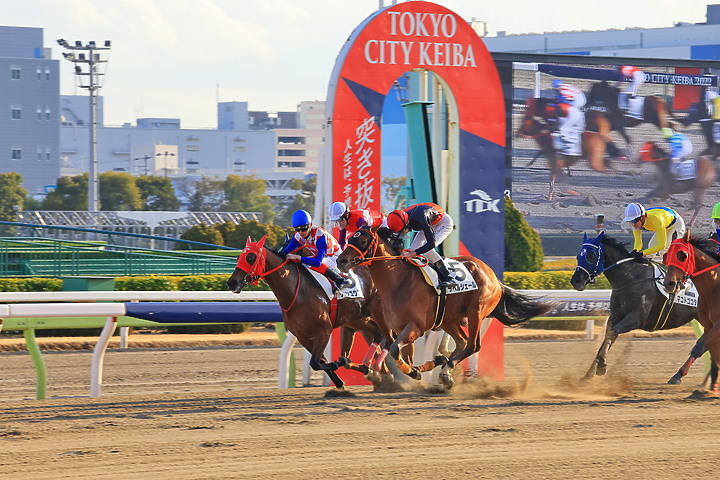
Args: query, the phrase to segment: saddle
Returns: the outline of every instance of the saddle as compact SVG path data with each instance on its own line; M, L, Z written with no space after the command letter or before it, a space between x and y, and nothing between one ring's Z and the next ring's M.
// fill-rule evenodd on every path
M456 282L445 289L446 294L460 293L478 289L476 282L464 264L453 259L443 258L442 260L450 273L450 275ZM413 258L409 260L419 267L427 283L436 289L439 295L441 290L439 285L438 274L435 269L428 265L422 265L422 260L418 258Z
M688 279L684 287L676 293L673 304L686 305L692 307L697 307L699 295L695 286L692 281L693 280ZM663 285L663 281L666 274L667 273L666 268L661 268L657 264L653 264L656 287L664 297L669 298L669 295Z
M355 273L351 271L348 272L348 281L344 287L333 293L333 286L328 278L316 271L304 265L303 265L313 276L323 289L329 300L330 299L337 298L338 300L344 298L364 298L361 287L362 285L360 278Z

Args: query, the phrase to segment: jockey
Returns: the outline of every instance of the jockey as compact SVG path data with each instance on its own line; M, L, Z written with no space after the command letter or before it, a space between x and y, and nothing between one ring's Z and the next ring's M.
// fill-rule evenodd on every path
M681 216L674 210L667 207L652 207L647 209L639 203L634 202L627 205L625 209L623 221L632 229L634 240L634 249L629 253L632 257L637 259L647 256L661 257L667 250L673 240L685 234L685 223ZM642 230L655 232L648 243L648 249L642 250Z
M552 81L552 86L557 92L557 99L559 103L565 103L578 108L582 108L586 102L586 98L584 93L572 84L556 79Z
M335 202L329 206L329 217L330 221L335 222L340 231L339 245L343 250L345 247L347 234L356 232L359 228L365 225L372 227L387 226L385 216L379 211L366 209L350 210L348 206L342 202Z
M337 268L336 263L341 250L339 245L333 236L319 226L313 225L311 215L306 210L297 210L292 217L292 226L296 232L289 243L282 251L289 261L298 262L308 265L311 269L319 272L332 281L339 290L349 281ZM313 256L306 257L291 253L301 247L306 247L315 252Z
M618 67L623 79L631 79L630 83L623 93L628 95L631 99L636 96L639 89L645 82L645 74L638 67L627 65Z
M556 150L562 155L571 156L582 156L582 134L585 129L585 117L579 108L567 103L563 103L558 105L558 128L553 137Z
M437 269L441 286L447 286L455 283L440 256L434 249L453 231L453 220L442 208L433 203L420 203L401 210L394 210L387 215L387 224L389 229L395 232L406 233L411 230L418 231L410 246L410 251L403 251L401 255L408 258L417 255L424 255Z
M687 136L678 132L674 132L667 140L670 146L671 152L671 157L674 163L688 158L693 153L693 145Z

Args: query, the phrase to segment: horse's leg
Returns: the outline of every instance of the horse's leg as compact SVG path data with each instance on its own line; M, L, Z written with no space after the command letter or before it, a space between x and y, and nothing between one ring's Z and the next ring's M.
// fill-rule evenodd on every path
M400 333L395 341L390 346L389 353L395 360L400 371L414 379L421 379L421 372L415 367L405 361L401 355L401 351L405 346L412 343L423 334L423 330L418 327L419 321L410 321Z
M717 350L713 348L712 354L713 352L710 371L710 388L713 393L717 394L719 393L718 378L718 371L719 371L718 367Z
M707 349L706 341L707 339L707 332L705 332L696 342L691 351L688 358L675 375L668 380L667 384L680 384L682 380L682 377L686 376L693 363L704 354Z
M326 358L323 353L324 350L330 338L330 332L326 335L319 335L312 340L311 348L306 348L311 354L311 356L309 364L312 369L318 371L324 371L328 376L337 389L344 389L344 383L335 372L339 367L337 363L328 363Z
M607 367L606 358L609 352L609 350L619 336L614 331L610 317L606 324L604 339L599 348L595 358L583 379L588 379L596 375L600 376L606 374Z

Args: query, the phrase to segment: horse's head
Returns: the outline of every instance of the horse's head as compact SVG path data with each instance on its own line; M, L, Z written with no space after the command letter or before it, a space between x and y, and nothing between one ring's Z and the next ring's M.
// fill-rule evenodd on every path
M602 243L605 233L603 230L595 239L589 239L586 233L584 235L583 244L577 256L577 265L574 273L570 281L574 289L578 291L583 291L588 283L593 283L596 276L600 275L604 270L604 252Z
M610 107L613 102L617 105L617 100L620 92L619 88L610 85L607 80L603 80L600 82L593 84L589 92L587 102L588 105L596 105L601 104L608 108Z
M367 226L363 226L350 236L347 242L347 246L337 259L337 266L343 272L347 273L353 266L361 264L365 262L370 258L374 256L378 241L377 231L377 227L373 228Z
M550 106L549 100L545 98L528 98L526 102L526 106L524 114L516 135L533 138L539 136L543 131L547 129L547 120L553 118L553 110Z
M227 281L228 288L234 293L239 293L247 285L257 285L265 270L266 252L264 245L268 235L256 242L252 242L248 236L245 248L238 258L237 266L232 274Z
M663 282L664 287L668 293L673 293L678 291L695 271L695 255L693 246L690 242L690 231L688 230L683 237L674 240L665 254L663 258L663 263L668 266L668 270Z

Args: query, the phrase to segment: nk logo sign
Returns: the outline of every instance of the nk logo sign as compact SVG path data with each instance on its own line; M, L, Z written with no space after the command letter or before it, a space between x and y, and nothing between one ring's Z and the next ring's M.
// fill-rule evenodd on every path
M471 195L475 195L478 197L464 201L466 211L472 213L480 213L488 211L499 213L498 204L501 199L492 199L485 191L477 189L471 192Z

